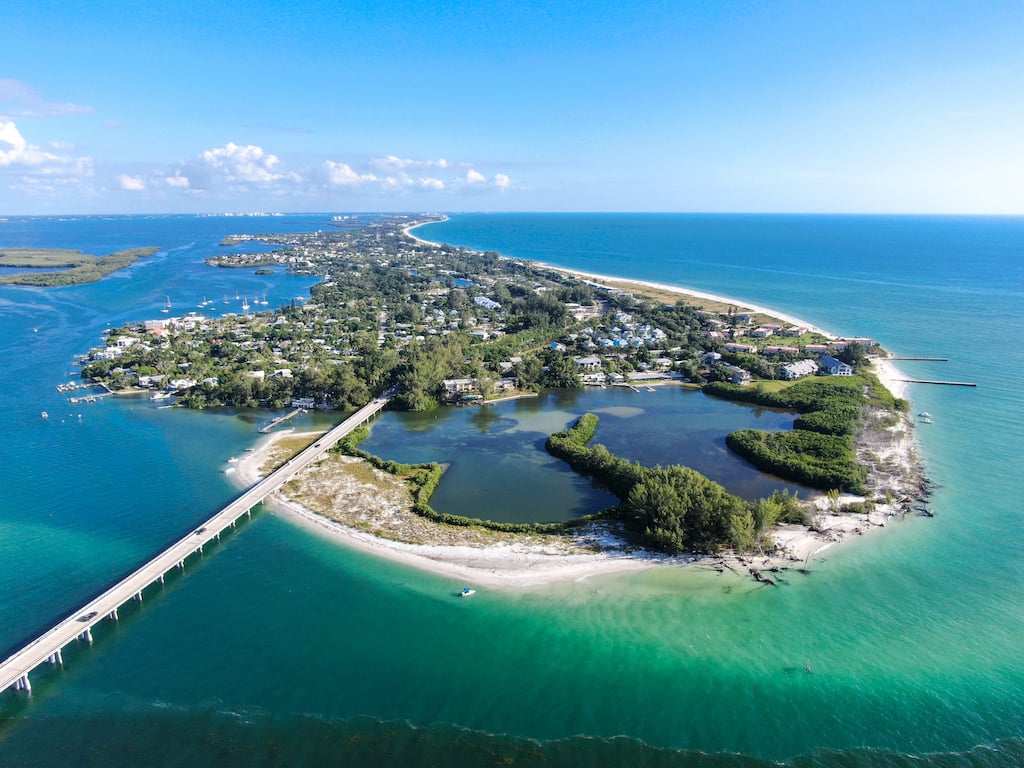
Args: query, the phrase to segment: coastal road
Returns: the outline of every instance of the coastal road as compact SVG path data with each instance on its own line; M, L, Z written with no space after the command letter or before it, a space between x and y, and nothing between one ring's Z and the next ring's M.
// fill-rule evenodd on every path
M32 691L28 673L44 662L55 664L62 663L61 651L67 644L78 639L92 643L91 628L105 618L117 619L117 610L131 599L142 600L142 590L158 581L163 582L165 575L173 568L184 568L186 559L197 552L226 529L235 525L238 519L290 480L299 472L321 456L349 433L373 417L386 406L390 398L386 396L372 401L265 478L258 482L195 529L175 542L118 583L74 612L56 625L33 640L0 664L0 692L12 686L17 689Z

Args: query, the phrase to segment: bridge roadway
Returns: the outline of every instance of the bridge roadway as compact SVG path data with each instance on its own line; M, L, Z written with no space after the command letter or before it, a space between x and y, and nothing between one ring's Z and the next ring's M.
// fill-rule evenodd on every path
M131 599L142 600L142 591L157 581L163 583L165 575L174 568L184 569L187 557L203 550L203 546L235 524L242 515L251 514L251 509L292 478L353 430L375 416L390 401L387 396L372 401L265 478L261 480L198 527L153 558L115 585L74 612L49 630L40 635L0 664L0 692L10 687L31 692L29 673L42 663L63 664L61 650L70 642L80 639L92 643L91 628L106 618L117 620L119 608Z

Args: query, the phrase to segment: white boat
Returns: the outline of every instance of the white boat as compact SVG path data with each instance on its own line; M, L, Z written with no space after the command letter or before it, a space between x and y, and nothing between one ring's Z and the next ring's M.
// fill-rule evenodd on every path
M161 311L165 313L169 312L169 311L171 307L171 303L168 295L166 298L166 305Z
M47 412L46 411L42 411L41 414L41 418L44 419L48 419L49 417Z
M469 597L475 594L476 590L469 587L465 587L460 593L460 597Z
M921 412L917 414L919 418L930 418L933 416L928 412Z

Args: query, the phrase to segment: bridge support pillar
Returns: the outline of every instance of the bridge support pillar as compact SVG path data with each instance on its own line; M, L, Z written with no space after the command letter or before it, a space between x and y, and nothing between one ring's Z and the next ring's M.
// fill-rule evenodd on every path
M52 665L63 665L62 654L60 648L54 652L54 653L47 657L47 662Z
M137 601L142 602L143 600L143 595L141 590L134 595L134 597Z
M31 684L27 673L26 673L15 681L14 686L15 690L23 690L30 694L31 694Z
M115 607L108 615L110 619L114 621L118 621L119 619L118 613L118 609Z
M162 574L159 576L159 580L162 585L165 584L165 578L164 574Z
M84 636L87 642L91 645L93 642L93 637L91 633L91 628L87 628L84 633Z

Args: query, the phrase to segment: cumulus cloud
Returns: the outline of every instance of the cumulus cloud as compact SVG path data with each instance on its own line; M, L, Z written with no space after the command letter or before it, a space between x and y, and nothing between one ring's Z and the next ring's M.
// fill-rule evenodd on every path
M0 122L0 166L39 166L49 163L60 163L62 158L55 154L47 152L36 146L30 145L20 132L14 122Z
M494 186L500 189L505 189L509 188L510 184L510 177L504 174L499 173L494 176L493 180Z
M418 181L420 187L424 189L435 190L443 190L446 186L444 181L440 179L428 177L421 177Z
M464 176L464 181L468 184L481 184L486 182L486 177L479 172L473 169L469 169Z
M28 117L32 118L47 117L55 117L94 112L93 108L66 102L53 102L42 97L37 91L21 81L10 79L0 78L0 114L5 114L12 117Z
M323 164L323 168L326 174L328 183L334 186L352 186L369 183L377 181L377 177L372 174L360 174L355 171L346 163L327 160Z
M116 178L119 188L126 191L141 191L145 190L146 186L142 178L135 176L130 176L126 174L119 174Z
M276 172L275 167L280 163L276 155L265 153L262 148L254 145L239 146L230 141L226 146L204 151L201 156L202 161L214 172L230 182L239 182L263 184L287 178L288 174Z
M25 184L32 184L32 179L49 178L48 184L76 183L79 178L91 176L93 172L92 160L88 157L73 157L48 151L28 142L21 133L13 121L0 122L0 170L9 169L20 174L20 181Z

